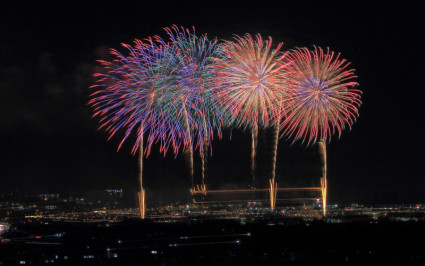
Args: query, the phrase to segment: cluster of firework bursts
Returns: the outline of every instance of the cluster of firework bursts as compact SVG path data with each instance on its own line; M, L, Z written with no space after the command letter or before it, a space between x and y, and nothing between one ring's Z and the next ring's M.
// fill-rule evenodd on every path
M275 129L274 169L275 169L278 138L285 136L295 141L299 139L308 145L319 142L326 143L336 131L339 136L345 127L350 127L358 115L361 92L356 87L354 71L339 54L316 47L312 50L303 48L287 51L282 50L282 43L273 46L271 37L265 40L259 35L236 36L232 41L211 40L205 35L197 36L195 30L174 26L164 29L168 38L156 36L134 41L133 45L121 44L128 51L125 55L116 50L111 49L112 61L99 61L101 67L99 73L94 74L97 81L92 87L96 89L88 104L94 108L94 116L100 117L100 127L113 136L118 131L123 130L124 136L118 150L131 133L138 134L132 152L140 151L141 157L149 155L155 143L159 144L159 151L165 155L170 148L175 155L182 150L190 159L190 171L193 186L193 151L198 150L201 157L203 171L205 166L205 160L211 147L211 142L215 134L221 137L223 128L238 128L252 131L252 159L253 187L255 183L254 172L258 129L271 127Z

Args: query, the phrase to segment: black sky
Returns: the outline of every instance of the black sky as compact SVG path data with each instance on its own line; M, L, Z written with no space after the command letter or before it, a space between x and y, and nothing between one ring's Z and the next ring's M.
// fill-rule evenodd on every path
M425 202L424 150L423 137L424 65L421 61L425 5L404 3L380 5L351 3L343 5L333 5L322 2L249 1L201 2L176 1L172 4L162 1L121 1L111 4L106 1L36 1L28 3L19 1L14 3L2 3L3 14L0 26L0 135L0 191L84 193L116 186L134 194L137 184L137 158L130 155L130 144L117 153L118 137L106 142L107 134L97 131L97 120L90 118L92 113L87 104L96 59L103 55L108 48L119 48L121 42L130 43L135 39L163 33L162 28L174 24L190 27L195 26L197 32L224 39L231 38L233 34L260 33L264 36L271 35L276 42L284 42L284 49L315 45L341 52L343 57L351 61L363 92L359 118L350 131L345 131L341 139L334 138L328 146L330 202ZM213 157L209 159L208 182L214 187L235 186L246 186L249 178L250 138L248 133L233 130L232 141L226 133L224 139L213 143ZM166 200L186 198L189 183L183 158L169 155L165 158L155 153L145 163L146 184L152 200ZM318 185L319 167L317 148L302 146L299 142L291 146L282 140L279 147L278 168L278 183L284 185ZM263 179L268 177L271 166L271 139L263 131L260 143L258 170Z

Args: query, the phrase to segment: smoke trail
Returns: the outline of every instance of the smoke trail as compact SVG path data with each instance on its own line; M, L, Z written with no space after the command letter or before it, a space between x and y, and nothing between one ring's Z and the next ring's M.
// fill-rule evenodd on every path
M322 140L318 142L319 150L319 152L321 156L322 160L322 178L326 179L327 177L327 159L326 144L324 140Z
M193 155L192 138L190 130L188 118L188 114L184 104L183 102L184 117L185 121L186 133L188 136L188 145L185 150L186 158L188 157L190 175L192 187L194 187L194 171L193 164L194 166L193 159Z
M139 148L139 176L140 186L142 190L143 188L143 152L144 154L143 145L143 129L141 132Z
M203 150L201 154L202 162L202 185L206 184L205 183L206 172L206 168L208 152L208 145L207 145L204 140L204 146Z
M274 183L275 178L276 166L277 158L277 154L279 137L280 123L280 119L277 119L277 123L275 126L274 144L273 154L273 158L272 175L272 179Z
M192 187L194 186L194 173L193 152L191 140L189 140L190 142L186 149L187 161L188 159L190 175Z
M259 125L255 124L252 131L252 135L251 160L251 164L252 182L252 187L255 188L255 169L256 153L258 141L258 126Z

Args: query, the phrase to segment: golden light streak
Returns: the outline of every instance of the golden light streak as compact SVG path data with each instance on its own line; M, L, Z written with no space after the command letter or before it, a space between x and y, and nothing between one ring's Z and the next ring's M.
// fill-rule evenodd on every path
M254 200L250 199L252 200L231 200L213 201L195 201L192 203L201 204L208 204L223 203L242 202L269 202L270 200L259 199ZM318 199L316 198L290 198L288 199L276 199L276 201L281 201L298 202L302 202L310 200L312 201L316 201Z
M142 188L140 192L138 192L139 201L140 217L141 219L145 219L146 208L145 195L145 189Z
M205 194L203 195L209 194L230 193L241 193L262 192L269 192L271 188L257 189L259 188L253 189L237 189L217 190L206 190L206 186L204 191L199 185L197 185L197 186L190 189L190 192L192 195L197 194ZM323 189L320 187L308 187L288 188L278 188L276 185L275 190L278 191L320 191Z
M138 192L139 204L140 217L141 219L145 219L146 206L145 197L145 190L143 187L143 166L144 146L143 148L144 142L144 138L143 133L144 125L142 121L141 125L139 149L139 176L140 188L140 192ZM150 96L150 100L149 109L151 109L153 102L155 94L153 91Z
M139 200L139 204L140 218L143 219L145 218L145 211L146 207L145 202L145 191L143 187L143 154L144 156L143 147L143 129L141 132L139 151L139 177L140 185Z
M275 208L277 192L277 184L274 179L272 179L269 180L270 186L270 191L269 189L270 197L270 204L271 212L273 212Z
M323 216L326 216L327 200L327 159L326 144L324 140L322 140L318 142L319 150L320 153L322 158L322 164L323 162L322 169L322 178L320 179L321 183L322 198L323 212Z
M254 125L253 129L252 130L252 138L251 157L251 164L252 182L252 188L255 189L255 165L256 153L258 141L258 125Z
M192 195L197 194L201 194L205 195L207 194L206 185L207 184L203 184L199 185L199 184L195 186L194 185L191 189L190 187L190 194Z
M321 188L322 194L322 198L323 212L323 216L326 216L327 202L327 179L325 178L321 178L321 182L322 190Z

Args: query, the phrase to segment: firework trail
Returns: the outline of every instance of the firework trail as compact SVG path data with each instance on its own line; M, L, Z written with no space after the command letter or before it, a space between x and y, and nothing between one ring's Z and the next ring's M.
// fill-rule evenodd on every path
M260 35L256 35L255 38L248 34L243 37L236 36L234 41L226 41L221 49L223 57L217 60L216 70L218 78L214 81L216 86L223 89L216 94L214 99L223 109L231 114L229 124L244 129L250 128L252 135L251 167L253 178L252 186L255 187L255 165L258 131L259 127L268 127L274 124L274 119L280 119L279 109L282 107L282 99L286 97L289 91L288 86L288 77L287 68L289 64L287 57L287 53L280 52L283 43L278 44L275 49L271 49L272 45L272 38L264 41Z
M326 148L326 144L323 140L318 142L319 150L320 156L321 154L322 162L322 178L326 179L327 171L327 155Z
M272 179L274 182L275 178L276 169L277 155L278 143L279 139L280 127L280 119L276 119L276 123L274 128L275 130L274 138L273 155L272 175Z
M202 155L201 153L202 167L202 183L200 183L204 186L205 184L206 172L208 153L208 141L209 140L205 139L204 140L203 146L204 144ZM204 116L203 122L204 132L206 131L206 120Z
M255 188L255 168L256 154L258 143L258 126L256 125L255 124L252 130L252 135L251 154L251 166L252 184L252 188Z
M285 98L281 98L281 103L278 107L278 115L275 119L274 126L274 138L272 166L272 181L275 182L276 174L277 154L281 128L281 119L286 116L286 109L288 109L293 103L292 99L293 91L291 81L288 81L289 89L287 87L286 90L287 90L285 94L286 96ZM286 68L287 77L291 77L291 73L288 68L287 70Z
M326 142L322 140L318 142L319 150L319 152L321 156L322 162L322 176L320 180L321 180L322 198L323 211L323 215L326 216L327 196L327 161Z
M140 197L139 198L140 218L143 219L145 218L145 211L146 207L145 202L145 191L143 185L143 156L144 152L143 147L143 134L141 134L140 137L140 141L139 148L140 146L139 157L139 177L140 191L138 195Z
M208 147L205 143L204 145L204 150L202 156L202 185L205 185L206 173L207 168L208 152Z
M193 152L193 148L192 135L188 119L188 115L186 107L184 103L183 104L185 130L187 135L187 141L188 145L186 146L185 153L189 164L189 168L190 176L192 187L194 186L194 171Z
M342 131L346 126L350 128L358 116L358 108L361 103L360 97L361 91L353 87L358 85L355 81L354 69L349 69L349 63L344 59L340 59L340 54L336 54L328 49L325 51L316 46L313 52L305 48L300 48L291 52L290 57L292 61L291 70L293 73L294 88L296 92L293 99L294 103L287 111L287 115L282 124L284 134L293 137L295 141L300 139L308 145L318 142L319 148L323 162L323 170L321 182L323 199L323 212L326 216L327 181L326 141L330 141L332 135L337 131L340 138Z

